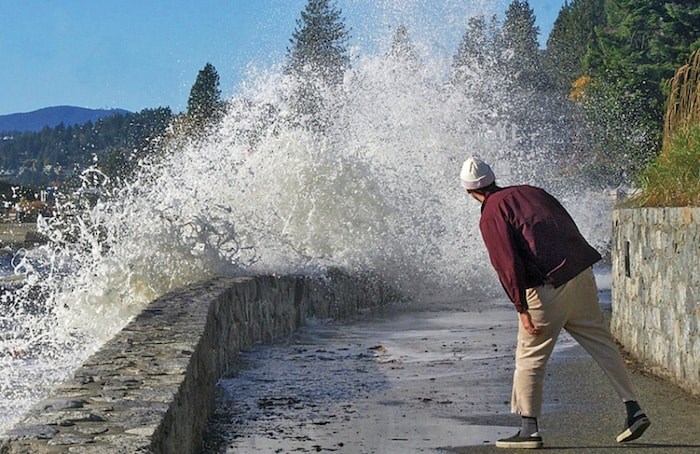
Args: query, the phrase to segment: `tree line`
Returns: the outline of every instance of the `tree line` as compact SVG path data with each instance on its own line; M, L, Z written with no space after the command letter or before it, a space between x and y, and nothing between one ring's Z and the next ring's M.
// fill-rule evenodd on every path
M123 115L119 114L83 124L66 126L61 124L53 128L46 127L37 132L12 132L7 134L7 138L0 143L0 167L5 173L4 177L14 183L29 186L45 186L55 184L61 184L75 176L77 172L99 161L109 171L110 163L116 160L135 161L138 155L145 154L154 147L150 144L163 134L173 116L170 109L161 107Z
M700 48L700 3L681 0L659 2L651 0L573 0L565 3L559 13L544 49L539 48L535 14L528 1L514 0L509 5L501 22L497 17L474 16L470 19L453 58L451 82L456 89L475 90L475 78L487 74L498 74L502 92L514 98L504 103L502 98L492 100L492 109L507 118L523 132L524 142L539 119L556 123L567 135L555 157L570 163L570 172L604 185L632 184L638 175L660 152L665 99L668 93L667 82L694 51ZM348 48L350 33L335 2L331 0L309 0L298 21L287 50L286 73L294 75L298 83L290 101L297 118L306 119L305 125L321 133L329 119L324 117L322 89L340 83L351 64ZM399 25L395 31L388 57L401 57L415 62L417 57L406 28ZM542 109L550 111L541 118L533 118L533 111ZM488 97L477 88L475 96Z
M616 184L634 177L659 151L667 80L700 44L700 3L684 1L618 0L573 0L564 4L555 22L544 49L540 49L534 11L526 0L510 2L502 21L495 17L474 16L470 19L454 55L450 82L457 89L474 89L474 69L500 75L506 92L523 97L522 101L493 106L525 131L532 125L530 100L545 101L563 117L562 124L571 137L558 152L567 158L575 171L593 176L603 184ZM163 135L169 125L190 136L202 134L221 118L226 109L219 86L219 74L210 62L199 73L191 89L186 112L176 116L167 108L146 109L138 113L113 117L84 125L47 128L39 132L18 134L0 144L0 169L14 171L14 182L29 184L43 184L69 176L74 168L83 168L95 160L108 175L122 177L129 175L140 158L155 152L158 146L156 138ZM324 113L322 89L339 85L352 64L349 52L350 30L334 0L308 0L297 21L287 49L285 72L296 80L289 102L300 125L322 134L331 119ZM407 28L398 26L392 41L390 55L417 60Z
M472 88L475 67L483 73L500 74L504 92L523 98L500 107L513 123L525 131L532 126L532 100L562 115L561 124L570 136L558 152L571 163L571 170L606 185L632 182L638 174L660 151L663 114L668 80L700 45L700 3L681 0L663 2L648 0L573 0L564 4L555 22L544 49L540 49L534 11L527 1L514 0L509 4L502 22L496 17L475 16L470 19L453 59L451 82L458 87ZM311 118L310 127L323 131L324 123L319 87L337 84L351 65L348 51L349 31L335 2L328 0L309 0L298 21L288 49L286 71L296 75L300 81L293 104L299 117ZM396 29L389 54L415 57L406 28L401 25Z

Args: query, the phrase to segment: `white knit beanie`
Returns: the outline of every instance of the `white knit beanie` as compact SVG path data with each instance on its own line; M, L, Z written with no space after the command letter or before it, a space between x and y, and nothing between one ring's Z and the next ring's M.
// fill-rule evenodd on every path
M475 157L469 157L463 164L460 175L461 184L465 189L470 190L479 189L487 186L491 184L495 181L495 176L489 165Z

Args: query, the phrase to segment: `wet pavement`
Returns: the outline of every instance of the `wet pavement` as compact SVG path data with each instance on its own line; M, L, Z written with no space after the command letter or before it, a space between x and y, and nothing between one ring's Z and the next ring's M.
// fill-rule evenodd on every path
M289 338L273 346L260 346L241 354L240 370L220 382L219 404L208 431L205 452L236 453L337 452L347 453L504 452L492 446L497 438L513 435L519 419L510 414L510 390L517 317L511 306L503 301L470 304L468 312L458 305L445 304L420 307L399 304L380 313L368 314L355 321L339 323L316 321ZM623 422L624 409L597 366L569 336L562 333L549 367L545 391L545 414L540 423L547 449L565 452L607 452L611 449L632 449L636 452L700 452L700 402L664 381L636 372L632 375L653 425L639 442L619 446L614 440Z

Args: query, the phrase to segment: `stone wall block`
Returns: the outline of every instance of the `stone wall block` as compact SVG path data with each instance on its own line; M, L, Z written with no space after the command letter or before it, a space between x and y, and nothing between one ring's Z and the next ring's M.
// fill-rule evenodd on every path
M696 336L693 340L688 352L688 359L684 365L686 376L691 383L700 383L700 368L698 368L693 358L697 358L700 357L700 337Z
M613 306L611 330L625 348L656 372L670 379L694 394L700 394L700 354L698 345L700 312L699 301L700 289L700 236L698 222L700 218L700 208L681 208L643 209L618 209L613 212L612 270L613 282L612 296ZM625 255L629 243L629 256Z

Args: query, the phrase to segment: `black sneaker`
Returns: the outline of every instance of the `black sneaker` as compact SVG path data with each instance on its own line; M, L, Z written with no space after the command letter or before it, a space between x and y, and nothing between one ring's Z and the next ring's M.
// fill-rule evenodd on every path
M539 433L535 433L529 436L520 436L520 430L517 434L511 437L497 440L496 447L501 448L537 449L542 448L543 444L542 438Z
M639 410L633 417L627 420L626 426L622 433L617 436L617 442L621 443L633 440L639 438L650 425L650 420L642 410Z

